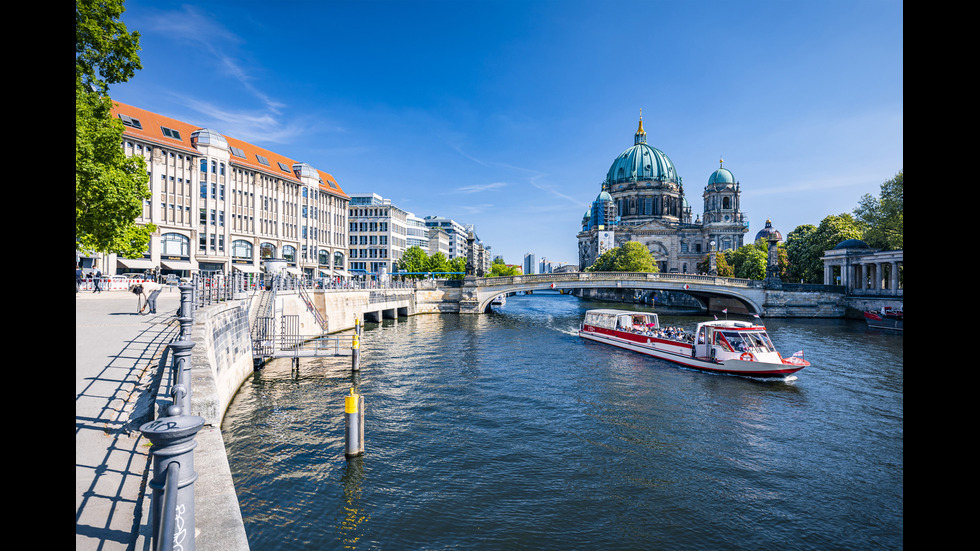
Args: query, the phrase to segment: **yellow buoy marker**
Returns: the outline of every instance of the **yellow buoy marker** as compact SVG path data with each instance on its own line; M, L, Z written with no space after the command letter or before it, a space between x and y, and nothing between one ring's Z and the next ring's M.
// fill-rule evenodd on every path
M349 395L345 397L345 456L349 458L364 454L364 417L363 396L355 393L352 387Z

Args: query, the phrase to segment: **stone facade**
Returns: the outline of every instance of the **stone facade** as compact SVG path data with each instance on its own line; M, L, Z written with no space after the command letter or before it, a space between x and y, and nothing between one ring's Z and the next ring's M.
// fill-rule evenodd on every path
M683 182L667 155L646 143L646 136L641 119L634 140L634 145L625 151L613 162L602 185L602 190L582 219L582 230L577 236L579 244L579 265L584 269L591 265L606 251L630 241L640 242L651 252L660 271L666 273L696 273L698 263L704 260L709 251L733 249L743 246L743 235L748 232L748 220L740 207L740 185L729 170L721 167L710 176L702 194L704 206L703 214L693 219L693 210L685 196Z

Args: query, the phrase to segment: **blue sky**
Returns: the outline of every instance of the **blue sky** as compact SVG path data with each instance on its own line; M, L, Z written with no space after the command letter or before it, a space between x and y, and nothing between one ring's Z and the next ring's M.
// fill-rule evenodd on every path
M509 263L519 264L527 251L560 263L577 263L576 232L612 161L632 143L641 109L649 144L665 152L673 162L696 214L703 210L702 190L721 158L741 183L743 209L750 217L750 240L769 218L784 235L801 224L818 224L827 215L851 212L863 194L878 195L881 184L903 169L903 3L890 0L669 0L237 1L178 2L126 0L123 22L141 34L143 71L109 91L115 99L265 147L333 174L348 193L375 192L418 216L443 215L474 226L480 238Z

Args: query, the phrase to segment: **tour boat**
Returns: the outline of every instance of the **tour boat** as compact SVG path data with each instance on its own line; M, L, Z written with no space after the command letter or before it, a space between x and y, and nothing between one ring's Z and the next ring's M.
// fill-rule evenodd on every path
M869 327L894 330L903 331L903 310L897 310L890 307L884 307L879 311L864 311L864 317Z
M728 320L717 320L698 323L693 335L678 329L661 327L656 313L608 309L588 310L579 331L580 337L630 350L679 364L686 367L712 372L757 377L784 377L811 365L804 359L801 351L785 359L775 350L764 326L744 321Z

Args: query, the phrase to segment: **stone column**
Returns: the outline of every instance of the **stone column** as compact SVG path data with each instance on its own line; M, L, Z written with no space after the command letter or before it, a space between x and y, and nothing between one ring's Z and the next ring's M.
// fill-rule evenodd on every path
M895 295L899 295L899 290L898 263L893 261L890 265L890 294Z

